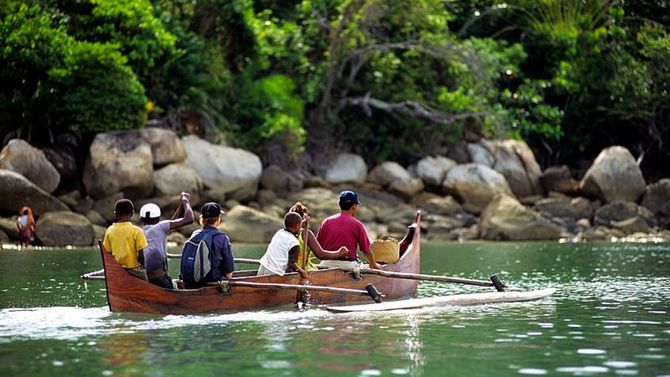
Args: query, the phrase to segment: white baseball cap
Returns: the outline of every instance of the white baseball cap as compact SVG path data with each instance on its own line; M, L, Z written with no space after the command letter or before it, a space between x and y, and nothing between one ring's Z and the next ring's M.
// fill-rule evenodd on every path
M142 206L139 212L140 217L143 218L159 218L161 214L161 211L159 206L153 203L149 203Z

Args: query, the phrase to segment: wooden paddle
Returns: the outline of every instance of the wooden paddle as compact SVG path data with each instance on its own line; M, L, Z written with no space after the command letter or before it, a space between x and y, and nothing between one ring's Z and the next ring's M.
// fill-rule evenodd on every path
M499 291L504 291L505 286L496 275L490 276L491 281L470 279L463 278L432 275L409 273L387 271L375 269L360 269L360 273L365 274L372 274L386 277L419 280L453 283L482 286L490 286L494 287ZM339 268L346 271L353 272L355 269L340 267Z
M377 291L373 284L368 284L365 290L344 288L331 287L314 285L291 284L277 283L268 283L252 282L229 280L224 280L216 283L208 283L208 285L213 285L215 284L221 286L223 290L229 290L229 286L237 286L255 288L259 288L290 289L300 291L311 290L331 293L348 294L371 297L376 302L380 302L383 295Z

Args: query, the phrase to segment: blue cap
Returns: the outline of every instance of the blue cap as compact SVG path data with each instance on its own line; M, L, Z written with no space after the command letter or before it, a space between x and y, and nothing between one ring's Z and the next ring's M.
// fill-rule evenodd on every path
M358 198L358 194L356 192L352 191L342 191L339 196L339 201L340 203L353 204L361 204Z
M203 205L201 209L201 213L203 218L212 218L216 217L225 213L217 203L213 202L208 202Z

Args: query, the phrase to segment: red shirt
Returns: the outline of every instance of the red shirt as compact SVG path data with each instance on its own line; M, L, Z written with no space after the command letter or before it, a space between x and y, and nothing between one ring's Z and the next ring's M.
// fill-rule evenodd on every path
M366 230L362 222L347 213L344 212L331 216L325 219L320 225L317 235L318 240L323 249L334 251L345 245L349 251L348 257L351 259L357 259L357 248L367 254L370 250L370 241Z

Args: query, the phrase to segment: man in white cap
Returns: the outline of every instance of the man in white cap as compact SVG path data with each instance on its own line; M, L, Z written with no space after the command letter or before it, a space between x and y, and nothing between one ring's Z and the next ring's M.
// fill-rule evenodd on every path
M186 193L181 193L181 203L183 210L183 217L172 220L164 220L160 221L161 211L159 206L153 203L149 203L142 206L139 213L143 226L143 231L147 239L148 245L144 250L145 268L147 272L148 280L151 283L166 288L174 288L172 280L168 273L167 250L167 236L170 231L192 223L194 219L193 211L189 203L190 194Z

